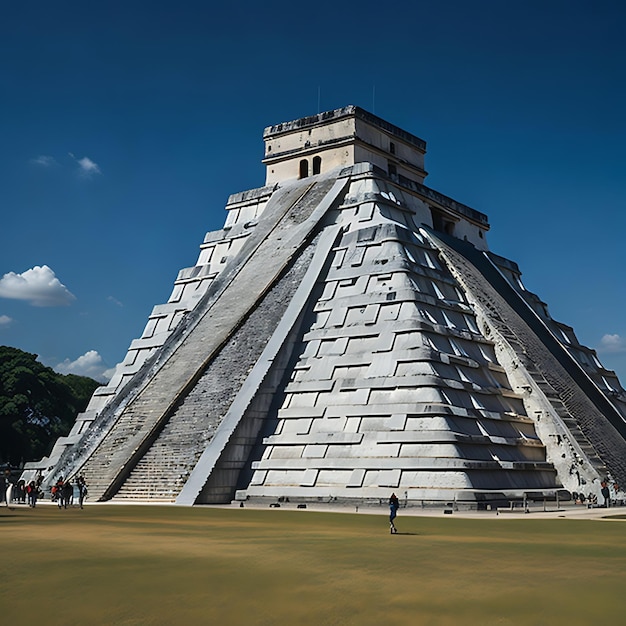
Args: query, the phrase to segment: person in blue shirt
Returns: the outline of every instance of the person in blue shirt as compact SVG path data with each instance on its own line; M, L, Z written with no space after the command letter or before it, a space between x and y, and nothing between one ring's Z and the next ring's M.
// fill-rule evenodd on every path
M397 533L397 529L395 526L394 521L397 515L397 511L399 507L399 501L395 493L392 493L389 499L390 517L389 516L390 524L390 533L392 534Z

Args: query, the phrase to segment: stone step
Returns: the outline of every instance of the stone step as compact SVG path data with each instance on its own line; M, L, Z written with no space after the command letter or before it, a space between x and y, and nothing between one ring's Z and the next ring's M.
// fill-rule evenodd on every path
M215 354L284 267L290 258L301 246L314 224L312 220L300 228L296 227L308 218L319 201L320 196L325 196L335 183L335 178L315 183L304 181L277 191L264 211L264 222L259 224L246 243L249 257L240 262L237 271L225 276L219 299L201 315L198 320L171 355L154 374L145 388L125 410L106 438L101 442L83 468L83 473L90 476L90 490L94 498L101 499L122 477L122 473L161 422L169 417L168 411L211 356ZM192 403L192 422L196 431L197 407L202 399L196 397ZM210 386L199 384L198 393L206 393ZM245 379L246 371L240 374Z

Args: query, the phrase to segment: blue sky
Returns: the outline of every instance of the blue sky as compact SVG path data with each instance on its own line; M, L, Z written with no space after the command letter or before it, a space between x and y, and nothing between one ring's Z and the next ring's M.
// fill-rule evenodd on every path
M624 286L626 214L626 5L618 1L488 1L326 2L240 1L221 6L206 1L42 2L5 3L0 12L0 343L36 353L46 365L97 377L122 359L131 340L140 335L152 306L167 301L178 269L194 265L205 232L222 227L228 194L263 185L263 127L349 104L357 104L428 141L426 184L490 216L489 248L521 265L525 285L546 301L554 318L573 326L581 342L597 349L601 360L626 383L626 290Z

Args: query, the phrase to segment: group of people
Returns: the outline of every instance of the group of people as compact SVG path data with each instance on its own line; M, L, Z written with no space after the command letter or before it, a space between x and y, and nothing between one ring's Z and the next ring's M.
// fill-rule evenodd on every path
M78 504L82 510L87 493L87 486L84 478L81 474L76 481L76 485L73 484L70 479L65 480L61 476L51 489L51 497L52 501L57 503L59 508L67 508L68 505L73 506L74 500L74 486L78 492Z
M7 507L14 503L21 504L28 504L30 508L35 508L39 499L43 498L42 483L44 478L40 475L34 480L27 482L23 479L13 481L8 473L5 475L0 474L0 502L4 501ZM74 504L75 488L78 494L78 504L82 509L87 495L87 486L84 478L81 474L74 484L69 480L59 479L51 489L51 501L57 503L60 509Z
M35 507L38 499L41 495L41 486L42 478L40 475L37 480L32 480L28 483L22 478L15 483L7 472L7 476L2 476L0 482L0 488L1 494L0 501L4 500L7 507L14 502L24 504L27 502L30 507Z

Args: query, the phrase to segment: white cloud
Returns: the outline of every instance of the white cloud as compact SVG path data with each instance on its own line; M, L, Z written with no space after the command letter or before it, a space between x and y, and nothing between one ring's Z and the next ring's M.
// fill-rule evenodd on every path
M87 156L78 159L74 154L70 152L69 155L77 165L79 175L85 178L91 178L102 173L99 165ZM29 160L32 165L43 168L61 167L61 165L54 157L47 155L41 155Z
M598 350L599 352L610 353L622 353L626 352L626 339L617 334L606 334L601 338Z
M47 168L52 167L58 165L57 161L53 157L45 155L41 155L37 157L30 160L30 163L36 165L41 166Z
M46 265L34 267L20 274L13 272L6 273L0 280L0 297L17 300L24 300L35 306L45 307L50 306L67 306L76 298L56 277L54 271Z
M112 296L108 296L107 299L107 301L111 302L119 307L123 308L124 307L123 303Z
M93 174L97 174L101 173L99 166L97 164L87 157L84 157L80 159L79 158L78 162L83 172L90 175Z
M0 315L0 328L6 327L10 325L13 321L12 318L6 315Z
M72 158L76 161L80 169L81 174L86 177L90 177L97 174L101 174L100 166L88 157L76 158L73 153L69 153Z
M90 350L73 361L66 359L62 362L56 365L53 369L62 374L74 374L84 376L88 376L102 382L108 381L111 377L114 370L107 367L98 352L94 350Z

